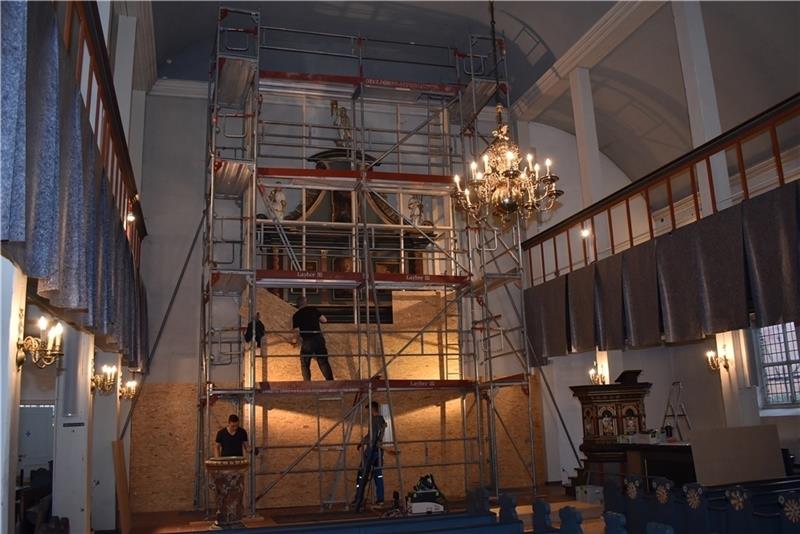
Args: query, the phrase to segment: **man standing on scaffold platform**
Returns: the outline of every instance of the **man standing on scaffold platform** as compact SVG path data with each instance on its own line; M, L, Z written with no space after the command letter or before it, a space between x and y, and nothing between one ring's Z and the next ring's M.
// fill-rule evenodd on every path
M374 400L371 404L371 431L363 437L357 448L362 450L362 459L357 478L356 493L353 504L357 512L364 510L365 492L370 480L374 480L376 497L373 507L382 507L384 503L384 486L382 472L384 451L382 447L383 437L387 424L380 412L380 404Z

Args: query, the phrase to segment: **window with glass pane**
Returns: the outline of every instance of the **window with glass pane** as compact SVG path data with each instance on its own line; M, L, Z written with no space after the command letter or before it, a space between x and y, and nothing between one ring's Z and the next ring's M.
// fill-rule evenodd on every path
M800 356L798 348L795 322L765 327L758 330L757 335L759 359L761 370L763 397L765 405L800 405Z

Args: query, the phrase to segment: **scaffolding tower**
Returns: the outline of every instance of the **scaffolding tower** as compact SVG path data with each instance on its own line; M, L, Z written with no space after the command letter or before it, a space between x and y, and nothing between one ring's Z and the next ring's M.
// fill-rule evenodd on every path
M410 469L463 468L464 494L473 484L489 487L497 497L501 489L498 436L507 435L514 453L528 472L529 486L535 494L537 482L530 367L522 307L522 227L497 228L489 215L468 220L457 212L451 199L451 175L462 170L467 156L481 153L491 136L481 134L480 113L495 93L494 74L487 69L486 37L470 36L466 53L450 48L262 26L259 12L222 7L220 11L209 80L206 196L201 306L202 316L197 406L196 507L211 511L203 462L211 456L215 432L214 405L221 401L239 414L261 456L250 450L248 474L248 506L251 514L288 475L316 475L320 507L349 506L352 489L347 477L357 469L352 457L360 436L370 429L369 407L374 397L383 400L389 429L384 443L391 457L383 469L394 472L401 496L410 487L403 474ZM289 325L267 331L274 343L243 343L242 330L255 319L259 295L269 298L275 314L292 312L289 303L301 295L326 301L332 319L325 336L341 335L352 341L347 350L330 353L330 359L347 362L349 377L332 381L273 380L269 369L298 358L297 350L285 348L293 333ZM394 426L397 395L436 391L459 402L461 434L432 440L401 439L408 430ZM302 443L276 443L270 410L283 399L295 399L316 414L316 438ZM354 76L264 70L263 59L277 53L333 57L353 64ZM527 390L527 448L516 443L494 402L500 391L513 385ZM395 326L390 303L396 295L429 295L439 306L424 323L406 331ZM448 73L434 82L407 82L367 76L370 66L387 60ZM460 456L452 461L428 462L429 441L461 444ZM408 358L431 358L436 355L437 369L414 377L414 365L400 366ZM519 373L498 375L497 361L509 358L518 362ZM413 51L405 61L396 50L383 57L373 51L393 48ZM295 48L285 45L288 37L318 43ZM330 104L329 121L320 120L320 109ZM268 466L272 458L286 459L280 468ZM387 336L404 341L387 348ZM424 462L409 457L424 449Z

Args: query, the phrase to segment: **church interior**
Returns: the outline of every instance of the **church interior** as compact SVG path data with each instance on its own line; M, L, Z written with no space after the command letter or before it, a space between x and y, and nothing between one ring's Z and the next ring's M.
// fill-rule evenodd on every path
M0 371L1 531L15 534L233 532L732 534L800 532L800 37L800 2L437 2L252 2L94 1L28 2L2 1L2 140L0 194L0 333L5 350Z

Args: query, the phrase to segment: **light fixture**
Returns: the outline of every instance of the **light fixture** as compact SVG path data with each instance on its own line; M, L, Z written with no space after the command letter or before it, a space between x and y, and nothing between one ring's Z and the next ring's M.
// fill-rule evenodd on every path
M91 382L93 391L106 395L110 394L116 385L117 381L117 367L113 366L103 365L102 369L102 373L97 373L92 377Z
M718 371L722 368L729 372L729 361L726 354L725 346L724 344L720 356L715 351L711 350L706 352L707 363L710 371Z
M134 204L138 201L139 197L138 193L133 197L128 199L127 206L127 212L126 219L127 223L131 223L136 220L136 216L134 212Z
M491 27L491 36L493 49L497 127L492 133L494 138L482 156L482 166L473 161L470 166L470 180L465 179L462 188L461 177L457 175L453 177L455 185L452 194L457 206L468 213L477 216L483 212L497 216L503 221L507 221L511 215L517 213L526 219L536 212L546 212L554 207L555 200L564 193L555 187L559 177L552 173L552 161L546 158L544 172L540 173L541 166L533 161L533 156L529 154L522 160L518 146L509 138L508 125L503 122L503 107L500 100L499 63L497 57L497 44L493 2L490 1Z
M124 385L119 387L119 398L125 400L129 400L134 398L136 394L138 385L136 380L129 380Z
M580 232L581 237L585 239L591 236L591 229L587 228L582 228Z
M42 316L38 322L40 333L40 337L28 336L17 343L18 351L22 351L23 354L31 357L32 362L39 368L44 368L54 363L58 357L63 355L62 346L63 325L59 322L48 329L48 320ZM24 356L18 359L19 366L24 360Z
M606 385L606 377L602 370L595 361L592 368L589 371L590 383L594 385Z

